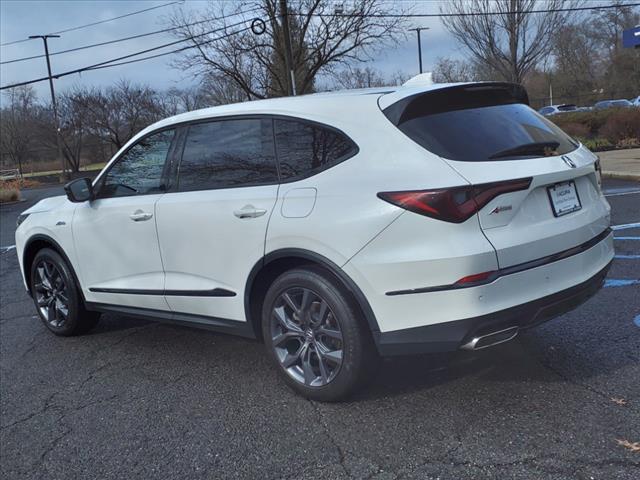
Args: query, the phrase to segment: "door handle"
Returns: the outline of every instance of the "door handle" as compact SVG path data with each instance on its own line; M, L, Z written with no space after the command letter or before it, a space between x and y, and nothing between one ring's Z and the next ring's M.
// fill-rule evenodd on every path
M134 213L130 215L131 220L135 221L136 222L142 221L146 221L152 218L154 214L144 212L144 211L137 209Z
M235 216L241 219L248 218L256 218L266 214L267 210L265 209L258 209L250 205L246 205L242 209L233 211Z

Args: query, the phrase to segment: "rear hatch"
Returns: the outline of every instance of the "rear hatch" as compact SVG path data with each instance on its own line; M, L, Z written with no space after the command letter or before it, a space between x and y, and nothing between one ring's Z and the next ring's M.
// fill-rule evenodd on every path
M565 134L550 121L530 108L526 91L518 85L503 83L476 83L456 85L403 95L402 89L380 98L380 106L389 120L411 139L438 156L472 185L512 183L524 179L524 188L496 196L479 210L478 215L484 234L495 248L500 268L509 267L555 254L586 243L604 231L610 222L607 203L602 200L596 163L597 157Z

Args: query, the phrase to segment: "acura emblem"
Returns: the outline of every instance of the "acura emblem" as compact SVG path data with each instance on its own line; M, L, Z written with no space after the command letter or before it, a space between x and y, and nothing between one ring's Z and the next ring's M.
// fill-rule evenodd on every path
M576 168L576 165L568 156L564 155L560 158L571 168Z

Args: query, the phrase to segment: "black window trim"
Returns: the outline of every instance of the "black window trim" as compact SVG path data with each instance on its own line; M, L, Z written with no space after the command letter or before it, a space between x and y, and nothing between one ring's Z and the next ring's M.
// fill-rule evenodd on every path
M116 157L110 163L99 175L96 179L93 185L96 193L95 200L104 200L116 198L131 197L164 194L172 190L174 179L173 173L169 170L175 160L176 147L182 139L179 137L180 131L177 125L173 124L152 131L145 135L139 138ZM171 141L163 167L161 178L165 180L165 187L164 191L151 193L136 193L114 196L99 196L100 192L104 186L104 180L115 165L122 160L123 157L128 154L130 150L149 137L169 130L174 130L174 135Z
M172 173L174 179L165 193L182 193L198 191L219 190L237 188L246 188L293 183L314 176L347 160L357 155L360 149L355 141L343 131L335 127L316 121L294 116L275 114L236 114L203 118L176 123L171 126L184 132L184 134L180 139L180 147L176 148L176 153L179 151L176 167ZM274 146L274 157L276 161L277 175L278 179L273 182L267 182L248 185L223 186L219 187L183 190L179 189L179 176L188 130L191 125L229 120L242 120L245 119L270 119L272 123L272 130ZM276 141L275 120L295 121L328 130L343 136L352 146L351 153L303 175L283 179L281 173L280 160Z

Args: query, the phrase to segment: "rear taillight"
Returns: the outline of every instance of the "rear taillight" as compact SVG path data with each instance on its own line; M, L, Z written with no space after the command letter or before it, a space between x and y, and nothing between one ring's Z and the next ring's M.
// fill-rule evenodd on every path
M412 212L453 223L461 223L465 221L499 195L506 193L528 189L531 183L532 177L508 181L430 190L412 191L383 192L378 193L378 197L388 202Z

